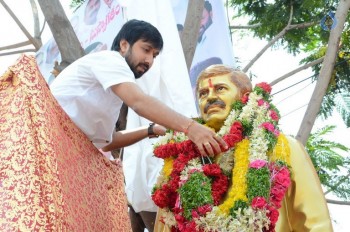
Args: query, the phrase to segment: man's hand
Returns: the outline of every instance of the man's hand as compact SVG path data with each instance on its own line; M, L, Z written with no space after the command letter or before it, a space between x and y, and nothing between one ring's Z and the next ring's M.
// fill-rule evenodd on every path
M193 141L198 148L202 156L207 156L205 155L213 156L222 152L228 149L228 145L226 143L221 137L216 135L215 132L208 128L196 122L195 121L187 130L187 135L189 139Z
M156 124L153 126L153 130L154 134L161 136L165 135L166 133L167 128L166 130L166 128L158 124Z

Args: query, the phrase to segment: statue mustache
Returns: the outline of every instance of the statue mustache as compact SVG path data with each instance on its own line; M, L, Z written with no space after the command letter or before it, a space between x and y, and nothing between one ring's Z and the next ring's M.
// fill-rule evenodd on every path
M224 109L226 106L225 102L224 102L220 100L217 100L209 102L205 105L204 109L204 113L207 113L208 109L212 106L215 105L219 106L219 107Z

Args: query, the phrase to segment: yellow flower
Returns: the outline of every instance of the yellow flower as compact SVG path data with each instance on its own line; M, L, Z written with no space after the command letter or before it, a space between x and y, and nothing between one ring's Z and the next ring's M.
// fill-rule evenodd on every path
M171 157L167 157L169 158L165 158L164 161L163 172L165 176L165 177L169 177L173 169L173 163L174 159Z
M281 133L278 138L277 143L271 155L270 160L270 161L274 162L280 160L278 161L282 161L286 163L290 166L290 149L288 141L285 135Z
M230 208L232 208L237 200L247 201L246 193L247 191L246 175L248 170L249 164L249 140L245 139L236 145L236 148L234 153L235 161L234 167L232 171L232 183L230 187L227 199L219 206L221 213L228 215Z

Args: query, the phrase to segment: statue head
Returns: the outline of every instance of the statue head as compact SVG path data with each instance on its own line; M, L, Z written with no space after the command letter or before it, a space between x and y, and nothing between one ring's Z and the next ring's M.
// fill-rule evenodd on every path
M203 70L199 75L196 86L196 96L197 98L201 116L206 124L217 131L221 128L230 112L235 101L240 99L243 95L248 94L252 91L252 85L248 76L243 71L219 64L212 65Z

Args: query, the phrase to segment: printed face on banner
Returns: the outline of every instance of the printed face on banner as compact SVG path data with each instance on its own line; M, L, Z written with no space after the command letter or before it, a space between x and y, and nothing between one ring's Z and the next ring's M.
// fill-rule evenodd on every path
M105 3L110 9L113 1L114 0L104 0Z
M202 17L200 23L200 27L198 35L198 42L199 44L202 40L203 35L205 31L209 28L213 21L212 20L212 9L211 4L207 1L206 0L205 5L203 10Z
M101 3L100 0L89 0L87 3L85 10L84 18L84 22L88 25L91 25L96 23L97 19L97 15L100 8Z
M196 95L195 91L197 79L201 71L213 64L223 64L235 67L235 59L233 53L233 46L232 46L226 13L223 1L213 0L205 0L202 15L200 28L198 34L198 38L196 47L189 74L194 96L196 99ZM189 0L171 0L174 14L179 34L181 34L186 16L187 8ZM199 107L196 101L198 113L199 111Z
M82 47L86 53L96 52L109 49L114 39L124 22L121 12L121 6L118 0L89 0L84 2L82 6L78 8L70 18L71 25L79 40ZM61 60L61 56L59 52L58 47L53 38L52 38L41 47L37 53L37 59L40 70L46 81L50 84L52 79L51 74L55 61L60 62Z

